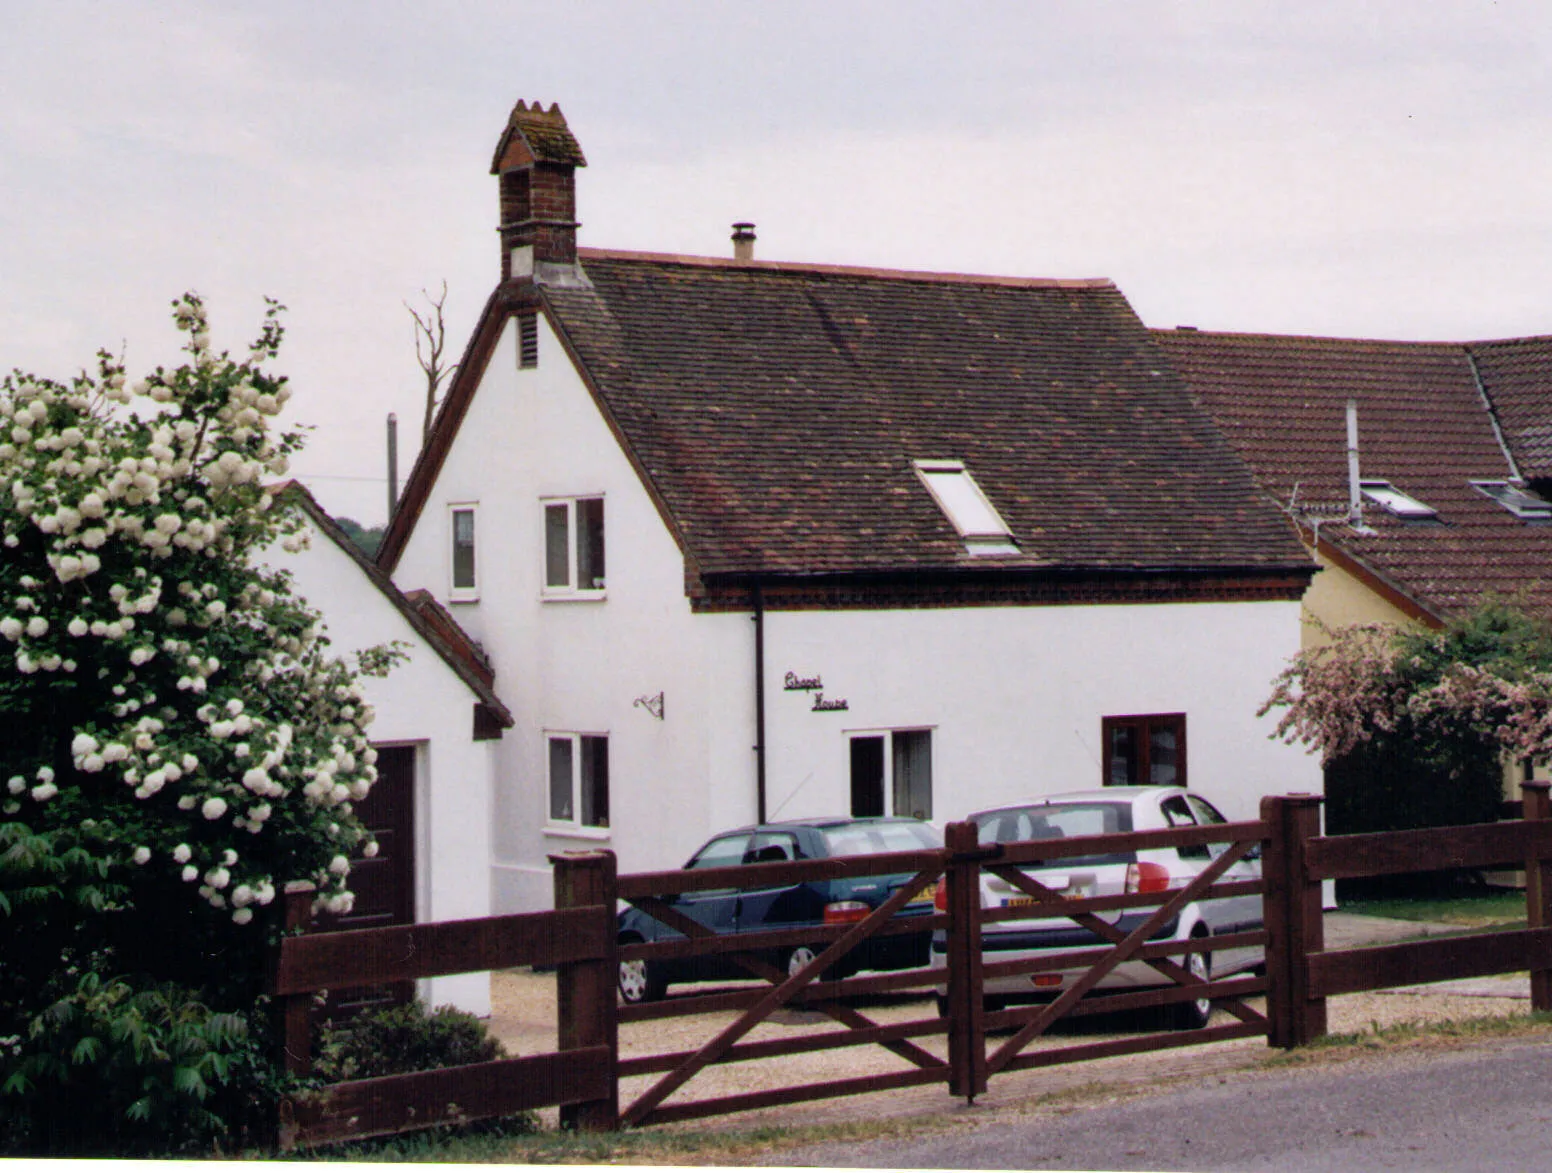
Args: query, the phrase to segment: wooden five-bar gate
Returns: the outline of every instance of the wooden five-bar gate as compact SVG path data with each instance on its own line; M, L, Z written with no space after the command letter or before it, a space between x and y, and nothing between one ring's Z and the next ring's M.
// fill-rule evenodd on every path
M1325 1031L1325 999L1337 994L1474 975L1530 970L1534 1009L1552 1011L1552 817L1546 783L1527 783L1521 820L1381 835L1320 837L1318 797L1266 798L1258 821L983 847L972 823L950 824L941 850L618 876L608 851L555 855L555 911L329 934L303 934L309 893L292 894L287 915L295 931L278 949L272 985L284 1022L286 1065L300 1075L310 1071L311 1003L316 991L526 965L556 967L557 1051L436 1071L335 1084L282 1105L281 1145L310 1145L559 1105L563 1125L592 1131L637 1126L858 1093L941 1083L953 1095L973 1099L999 1074L1073 1061L1261 1035L1282 1048L1307 1044ZM1528 928L1340 952L1324 950L1320 885L1326 879L1496 865L1526 868ZM720 889L757 890L820 879L909 875L890 898L857 923L718 935L674 907L679 894ZM1212 859L1188 884L1162 892L1073 898L1042 884L1023 869L1080 856L1208 845ZM669 1100L709 1066L860 1046L884 1047L901 1061L897 1070L706 1098ZM715 955L762 982L619 1007L615 991L619 963ZM1228 1019L1208 1026L1028 1049L1064 1017L1176 1005L1209 997ZM1099 943L1055 958L999 960L981 950L982 927L1036 913L1088 928ZM865 940L940 931L946 943L945 966L826 980ZM1194 900L1261 896L1264 929L1208 938L1149 940ZM737 1015L694 1050L621 1057L618 1034L622 1025L711 1012ZM982 990L986 980L1083 967L1085 972L1048 1003L989 1012ZM944 987L940 1010L918 1019L880 1023L858 1006L860 995L933 993ZM1264 973L1204 980L1186 964L1188 954L1257 947L1265 948ZM617 941L617 903L630 903L683 936L651 943ZM832 1029L749 1040L754 1028L784 1007L823 1014ZM1160 986L1097 996L1103 978L1125 963L1143 963L1158 971ZM980 878L988 870L1028 899L1012 907L981 908ZM938 883L946 896L930 915L896 916ZM1225 879L1234 864L1260 853L1261 879ZM814 950L813 960L791 970L770 961L801 945ZM1101 913L1144 909L1137 926L1124 933ZM637 1089L621 1101L621 1080ZM1246 1000L1264 995L1264 1010Z

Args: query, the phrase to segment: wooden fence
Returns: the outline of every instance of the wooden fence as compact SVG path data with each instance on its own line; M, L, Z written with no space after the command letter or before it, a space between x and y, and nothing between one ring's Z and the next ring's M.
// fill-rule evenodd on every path
M558 1049L552 1053L429 1072L339 1083L282 1105L281 1145L311 1145L560 1105L563 1125L592 1131L656 1123L835 1096L942 1082L949 1094L973 1099L1004 1071L1257 1035L1282 1048L1305 1044L1325 1033L1325 999L1337 994L1469 976L1530 970L1533 1008L1552 1011L1552 811L1546 783L1526 783L1522 820L1382 835L1320 837L1318 797L1302 795L1265 799L1260 821L982 847L973 824L950 824L943 850L618 876L611 852L555 855L555 912L307 936L305 895L294 896L287 917L297 931L277 951L272 986L283 1015L286 1066L300 1075L310 1071L311 1002L316 991L531 964L556 968ZM1358 950L1326 951L1323 938L1321 880L1440 869L1524 867L1529 928ZM869 875L908 875L890 898L858 923L718 935L675 909L671 897L685 892L763 887ZM1044 887L1025 867L1119 851L1218 844L1211 862L1189 884L1166 891L1075 899ZM666 1101L711 1065L864 1045L881 1046L905 1062L902 1070L696 1100ZM615 985L620 961L719 956L766 984L687 994L641 1005L617 1007ZM1208 997L1232 1020L1192 1030L1151 1033L1028 1051L1062 1017L1178 1004ZM1066 917L1094 935L1095 946L1053 957L1000 960L981 951L982 925L1030 917L1033 903L1042 917ZM945 966L820 980L867 941L934 930L945 934ZM1257 895L1263 900L1264 930L1206 939L1152 939L1194 900ZM739 1015L694 1050L619 1057L619 1025L733 1010ZM1084 968L1050 1003L989 1013L982 994L986 978ZM942 1014L883 1025L860 1010L855 997L947 989ZM1192 952L1264 946L1266 974L1203 979L1183 963ZM782 1006L817 1011L841 1029L745 1042L750 1031ZM617 942L616 905L631 903L683 936L656 942ZM1141 962L1157 970L1159 986L1095 998L1096 988L1118 965ZM1016 908L981 909L980 877L989 870L1029 900ZM944 884L943 911L907 917L896 915L927 886ZM798 944L812 947L817 956L793 973L770 959ZM1229 868L1260 851L1262 878L1225 880ZM620 1079L659 1076L621 1110ZM1125 933L1100 913L1138 909L1142 920ZM1265 1012L1244 999L1265 994Z
M1307 796L1263 800L1263 815L1281 809L1280 828L1268 842L1265 872L1268 888L1266 919L1273 947L1269 952L1271 1044L1288 1048L1312 1042L1327 1031L1326 999L1335 995L1461 978L1530 971L1532 1009L1552 1012L1552 808L1547 781L1524 782L1521 819L1496 823L1400 832L1329 837L1319 836L1319 798ZM1338 951L1325 949L1320 891L1322 881L1450 869L1525 868L1527 929L1481 932L1395 945Z

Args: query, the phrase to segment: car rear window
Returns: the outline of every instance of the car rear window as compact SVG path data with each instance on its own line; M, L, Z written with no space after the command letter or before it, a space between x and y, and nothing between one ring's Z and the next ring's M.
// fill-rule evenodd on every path
M892 822L888 823L858 823L823 828L822 832L829 856L852 856L931 849L940 846L936 835L927 823Z
M1134 829L1130 804L1115 802L1086 802L1079 803L1043 804L987 812L971 816L978 829L980 843L1006 843L1053 840L1082 836L1128 832ZM1133 862L1136 854L1129 852L1058 858L1062 866Z

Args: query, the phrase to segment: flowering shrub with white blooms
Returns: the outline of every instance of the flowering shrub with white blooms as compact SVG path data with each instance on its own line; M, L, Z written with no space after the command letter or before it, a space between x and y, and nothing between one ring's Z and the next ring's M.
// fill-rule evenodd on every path
M238 359L213 349L204 303L192 293L172 304L174 321L186 335L186 362L131 383L120 360L100 351L95 370L65 384L16 372L0 383L0 1026L14 1007L37 998L71 964L178 980L197 990L259 991L263 942L275 931L277 900L290 880L313 881L321 908L349 910L349 859L374 846L351 810L377 777L358 665L331 655L319 615L292 593L288 576L264 568L257 556L272 543L294 548L305 536L300 518L276 502L266 484L282 477L301 437L274 426L291 393L285 379L266 370L281 341L280 306L271 301L260 335ZM371 671L384 663L376 652L362 658Z

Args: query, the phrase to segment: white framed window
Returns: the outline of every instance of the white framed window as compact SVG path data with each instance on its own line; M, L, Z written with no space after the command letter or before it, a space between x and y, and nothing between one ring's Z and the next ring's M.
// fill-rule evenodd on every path
M1437 518L1436 510L1394 487L1390 482L1378 480L1360 480L1359 485L1363 496L1399 518L1419 520Z
M548 783L548 824L567 829L581 828L605 829L609 827L609 764L607 735L563 732L546 732Z
M1525 520L1552 520L1552 503L1520 484L1503 481L1472 480L1471 484L1515 516Z
M604 498L600 495L574 498L550 498L542 501L544 541L544 594L548 597L577 598L601 598L605 589Z
M1009 529L961 460L916 460L912 464L918 476L944 514L965 542L967 551L972 554L1015 554L1019 552Z
M477 502L452 503L449 507L449 600L455 602L468 602L478 600L478 586L476 548Z
M894 815L928 819L932 818L932 730L921 728L848 733L850 758L851 814L855 817Z

